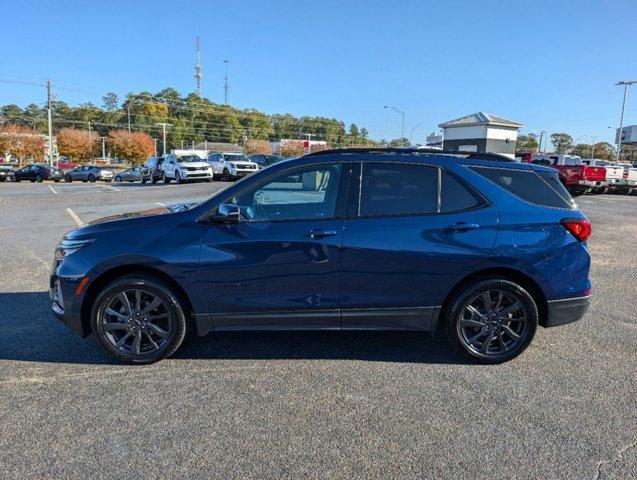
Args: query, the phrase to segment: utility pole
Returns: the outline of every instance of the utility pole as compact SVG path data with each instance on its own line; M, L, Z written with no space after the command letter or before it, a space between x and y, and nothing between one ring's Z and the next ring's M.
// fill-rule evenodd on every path
M106 160L105 145L105 141L107 137L103 136L99 138L103 139L102 140L102 159Z
M544 136L547 132L543 131L541 131L539 143L538 151L541 152L543 151L542 147L542 143Z
M595 141L596 137L594 136L592 136L591 154L591 157L589 158L593 159L594 157L595 145Z
M53 164L53 149L52 126L52 84L51 80L47 80L47 105L48 127L48 150L49 162L52 167Z
M224 86L224 104L228 106L228 100L229 88L230 88L228 80L228 65L229 61L228 59L224 59L225 69L225 74L224 81L225 79Z
M200 61L200 43L199 36L196 36L196 56L195 75L194 75L196 82L196 92L197 96L201 96L201 81L202 77Z
M157 123L154 125L161 126L162 126L163 130L163 146L162 155L166 156L166 127L168 126L172 126L172 124L166 123Z
M127 105L128 123L128 131L130 134L131 130L131 112L130 110L131 106L132 98L131 96L128 100Z
M414 130L424 123L425 122L420 122L411 129L410 136L410 146L414 145L413 144L413 134Z
M393 110L402 116L401 137L401 147L404 147L404 137L405 117L405 112L398 109L392 106L386 105L383 107L388 110L388 108Z
M159 140L155 138L153 139L154 141L154 156L157 157L157 140Z
M624 85L624 90L622 106L620 119L620 123L618 133L617 148L617 152L616 161L619 161L621 153L622 139L622 133L624 114L625 107L627 95L628 86L635 84L637 80L631 81L618 81L615 85Z

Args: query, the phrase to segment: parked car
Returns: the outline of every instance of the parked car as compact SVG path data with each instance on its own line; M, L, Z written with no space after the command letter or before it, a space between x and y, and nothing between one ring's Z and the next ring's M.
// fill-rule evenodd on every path
M60 158L56 163L57 167L64 172L75 169L80 165L65 158Z
M144 164L143 166L149 173L150 182L154 184L160 180L162 180L162 171L161 166L164 160L164 157L150 157Z
M632 165L629 163L624 162L617 164L624 169L623 180L623 184L617 189L623 192L631 194L637 190L637 166Z
M550 166L558 170L560 180L572 195L579 195L589 191L597 190L606 188L608 184L606 180L606 171L604 167L584 165L579 156L559 154L536 154L531 157L531 163L537 165L549 165L546 161L550 162Z
M57 168L49 165L39 164L31 164L20 169L14 172L12 177L15 182L19 182L23 180L28 180L32 182L41 182L45 180L51 180L57 183L63 178L62 172Z
M84 166L79 166L63 175L66 182L78 181L89 182L94 182L99 180L109 182L113 181L114 175L113 170L107 167L100 166L82 165Z
M115 175L114 180L116 182L134 182L139 181L145 183L150 180L150 171L142 166L136 166L118 173Z
M175 180L178 183L183 183L189 181L203 180L211 182L213 179L213 174L211 166L207 162L196 155L176 155L172 154L164 157L163 163L161 165L162 178L165 183L170 183L171 180Z
M506 361L526 350L538 326L550 327L576 321L587 311L591 292L587 240L591 231L590 223L573 202L553 168L518 163L493 154L441 155L410 149L353 149L315 153L269 167L197 204L113 216L88 224L65 235L57 248L50 284L53 312L82 337L94 333L104 350L123 362L150 363L175 353L190 328L200 335L225 330L344 330L369 329L444 332L452 344L471 360L489 363Z
M219 177L224 181L229 181L238 179L254 173L259 169L258 165L243 155L236 153L225 153L220 152L216 153L211 153L208 158L208 162L212 168L214 177Z
M282 156L276 155L257 154L249 155L249 160L257 164L259 169L262 169L279 162L285 160Z
M0 182L4 182L8 179L11 180L13 176L13 170L11 166L7 165L1 165L0 163Z
M607 160L599 159L583 159L581 164L605 168L606 174L605 181L606 179L606 186L592 190L597 193L606 193L611 190L616 190L619 188L623 188L624 180L624 168Z

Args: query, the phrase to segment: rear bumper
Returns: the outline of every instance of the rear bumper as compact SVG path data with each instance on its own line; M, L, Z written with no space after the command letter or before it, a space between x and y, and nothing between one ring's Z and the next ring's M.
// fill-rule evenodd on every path
M603 181L582 180L579 180L578 185L582 186L591 187L603 187L607 186L609 182L605 180Z
M590 304L590 296L581 297L564 299L548 301L548 313L545 325L545 327L550 327L562 325L580 320L584 315L588 309Z

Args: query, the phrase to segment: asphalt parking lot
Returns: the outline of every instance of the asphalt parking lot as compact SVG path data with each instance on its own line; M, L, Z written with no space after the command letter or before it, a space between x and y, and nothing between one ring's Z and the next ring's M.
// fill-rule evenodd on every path
M177 478L433 478L637 478L637 311L637 196L602 195L578 197L577 202L594 224L591 238L593 295L592 308L581 322L548 330L540 329L529 349L520 358L499 366L467 365L445 345L436 343L423 333L226 333L190 340L175 357L151 366L123 366L110 361L92 338L82 340L51 315L47 288L54 247L61 236L81 223L111 214L204 198L225 185L217 182L187 185L0 183L0 478L112 477Z

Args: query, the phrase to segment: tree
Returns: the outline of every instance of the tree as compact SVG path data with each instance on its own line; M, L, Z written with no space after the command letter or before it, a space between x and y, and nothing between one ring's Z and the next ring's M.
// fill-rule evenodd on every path
M566 154L572 151L573 147L573 138L569 135L565 133L555 133L551 135L551 142L553 145L556 153L561 154Z
M613 160L615 156L615 149L610 143L606 142L599 142L594 145L594 149L590 150L587 156L588 158L592 154L594 158L609 160Z
M23 113L22 109L17 105L13 104L9 104L0 108L0 116L5 120L7 120L13 124L17 125L21 122Z
M131 163L135 165L143 163L149 157L154 153L154 141L146 132L129 132L126 130L113 130L108 134L107 143L112 153L118 157L128 159Z
M573 149L573 154L582 158L589 158L591 153L591 145L587 144L577 144Z
M401 138L403 139L397 138L399 139L394 139L389 142L389 146L393 148L398 148L403 146L405 147L409 147L410 145L410 140L407 138Z
M118 110L119 98L116 93L111 91L106 93L102 98L104 107L107 111L112 112Z
M94 157L97 151L99 137L97 133L78 130L71 128L63 128L56 135L59 153L63 156L67 156L76 161L84 162Z
M281 143L280 150L280 154L284 157L298 157L304 154L303 140L288 140Z
M43 136L35 133L28 128L17 125L12 124L0 126L0 154L7 156L12 156L18 158L20 168L24 160L30 158L37 161L43 159L44 155L45 140Z
M535 135L533 133L528 135L522 135L518 136L516 144L516 150L523 152L533 152L538 150L539 144Z
M248 155L251 154L272 154L272 150L270 142L266 140L250 139L246 141L244 147L244 154Z

